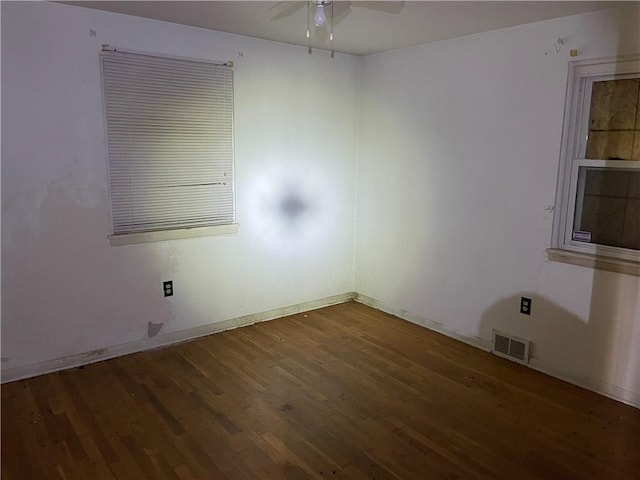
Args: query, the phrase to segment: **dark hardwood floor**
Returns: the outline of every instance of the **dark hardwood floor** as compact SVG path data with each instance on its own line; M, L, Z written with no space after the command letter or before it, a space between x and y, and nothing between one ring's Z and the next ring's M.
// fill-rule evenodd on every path
M356 303L348 303L205 337L188 343L122 357L76 369L2 385L2 479L103 479L278 479L282 478L427 479L640 479L640 411L473 348L420 327Z

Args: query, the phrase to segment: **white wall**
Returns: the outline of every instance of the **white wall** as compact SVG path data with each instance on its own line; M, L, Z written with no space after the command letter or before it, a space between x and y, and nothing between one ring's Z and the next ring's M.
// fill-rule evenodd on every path
M544 250L550 244L552 215L546 208L554 203L569 48L577 48L583 58L638 51L638 7L553 20L362 58L316 52L309 57L306 49L205 30L57 4L2 3L2 371L147 338L147 322L164 323L160 335L356 290L380 306L486 347L492 327L534 340L533 365L640 405L640 279L546 261ZM119 247L108 246L109 218L98 52L101 43L150 52L236 61L236 154L239 233L235 235ZM288 192L308 206L299 222L289 226L278 210ZM534 297L532 317L517 314L520 295ZM176 295L170 299L161 298L161 281L174 279ZM570 40L558 54L553 47L559 36ZM357 230L354 286L354 216ZM357 212L355 204L356 159L358 155Z
M359 58L316 51L310 56L305 48L72 6L40 2L2 3L2 371L147 338L149 321L164 324L159 335L353 291L353 232ZM110 233L103 117L98 55L101 43L141 51L235 62L235 112L238 234L233 235L115 247L110 247L106 236ZM280 206L292 194L306 207L302 215L292 224L282 215ZM162 280L174 280L175 296L162 298Z
M579 50L578 59L640 52L640 9L636 6L530 24L371 56L364 58L358 175L356 290L377 305L420 322L436 326L478 345L488 346L493 327L534 341L533 365L640 405L640 278L546 261L545 248L550 246L553 214L546 209L554 204L570 48ZM519 296L534 297L531 317L519 314ZM558 54L554 45L560 36L569 40Z

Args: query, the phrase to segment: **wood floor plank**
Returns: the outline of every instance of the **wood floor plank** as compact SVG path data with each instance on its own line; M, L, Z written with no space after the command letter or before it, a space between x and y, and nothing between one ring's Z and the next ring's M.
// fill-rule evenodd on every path
M361 304L351 302L206 337L162 349L134 354L75 369L2 385L2 479L305 479L557 479L637 479L640 465L640 411L505 360Z

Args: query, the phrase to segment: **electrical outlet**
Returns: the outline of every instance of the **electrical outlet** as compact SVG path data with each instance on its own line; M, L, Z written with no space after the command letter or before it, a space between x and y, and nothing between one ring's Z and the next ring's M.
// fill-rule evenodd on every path
M163 284L164 295L165 297L172 296L173 294L173 282L171 281L164 281Z
M520 312L521 314L530 315L531 313L532 301L530 298L522 297L521 298L520 308Z

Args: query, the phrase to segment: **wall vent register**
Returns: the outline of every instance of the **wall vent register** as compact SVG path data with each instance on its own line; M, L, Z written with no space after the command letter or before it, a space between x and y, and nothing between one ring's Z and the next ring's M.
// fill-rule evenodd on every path
M492 352L497 355L523 364L528 364L529 358L530 341L497 331L493 329Z

